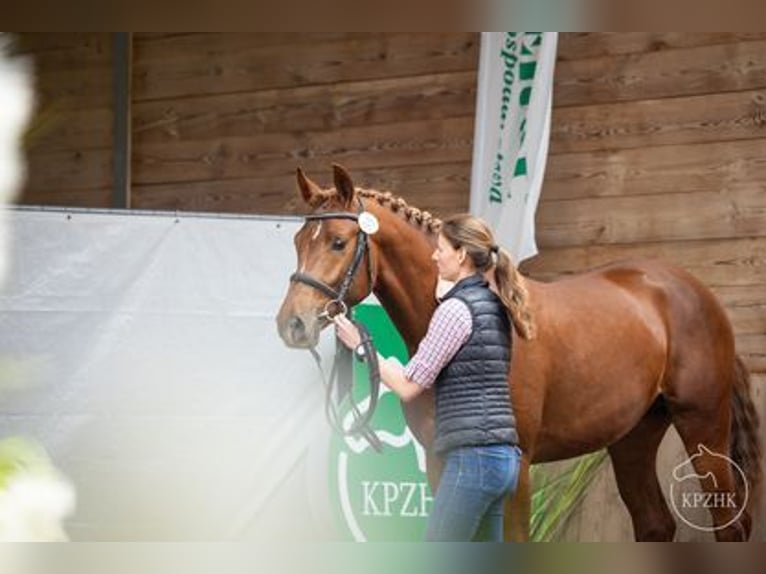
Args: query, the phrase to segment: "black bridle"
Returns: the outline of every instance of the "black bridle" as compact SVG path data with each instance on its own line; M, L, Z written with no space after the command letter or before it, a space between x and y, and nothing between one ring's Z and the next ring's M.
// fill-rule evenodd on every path
M348 307L345 300L362 260L366 254L368 277L368 283L371 290L373 282L372 260L369 249L369 241L368 234L360 228L357 234L357 241L353 259L342 280L337 290L321 280L304 273L297 271L291 275L290 281L303 283L316 289L329 297L324 314L329 319L335 316L330 311L330 306L335 305L347 315ZM346 212L331 212L316 214L310 214L305 217L306 221L337 219L347 219L359 223L359 217L364 211L364 206L359 198L359 210L357 214Z
M369 426L377 404L380 385L380 377L377 352L367 329L362 323L354 322L360 333L362 340L361 344L364 350L364 360L368 367L370 390L369 406L364 413L360 412L353 399L353 375L348 381L341 381L340 372L352 373L352 353L345 345L336 340L336 353L330 376L326 379L321 364L321 358L314 347L310 351L320 371L326 392L325 409L328 421L333 428L342 435L362 435L376 451L382 451L382 443L373 430ZM346 298L362 261L366 255L367 262L368 284L371 291L374 280L368 233L359 226L353 259L337 289L308 274L297 271L290 276L290 281L302 283L315 288L329 298L321 317L331 320L339 314L350 314ZM358 210L357 214L346 212L331 212L307 215L306 221L337 219L346 219L354 221L359 225L359 218L364 212L364 205L358 197ZM348 427L344 427L340 407L347 398L355 421ZM335 404L333 404L333 390L335 390Z

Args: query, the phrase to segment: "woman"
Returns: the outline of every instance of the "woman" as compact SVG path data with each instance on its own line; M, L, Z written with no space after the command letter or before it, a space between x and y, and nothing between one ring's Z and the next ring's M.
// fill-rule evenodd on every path
M444 466L427 526L426 539L436 541L503 540L503 498L515 489L518 478L521 454L507 382L511 357L511 323L522 338L533 338L533 328L522 278L513 266L507 252L496 245L489 227L480 219L466 213L444 220L433 256L440 278L455 284L441 299L416 353L406 366L379 358L381 380L405 402L435 384L436 418L435 452L444 458ZM361 352L359 330L343 315L335 318L337 334L347 347ZM497 293L492 290L484 277L493 270Z

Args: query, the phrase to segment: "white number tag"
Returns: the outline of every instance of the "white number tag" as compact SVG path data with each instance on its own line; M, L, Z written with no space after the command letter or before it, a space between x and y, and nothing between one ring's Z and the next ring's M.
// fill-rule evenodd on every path
M358 223L362 231L369 235L375 234L379 229L379 223L376 217L371 213L366 211L361 213L358 217Z

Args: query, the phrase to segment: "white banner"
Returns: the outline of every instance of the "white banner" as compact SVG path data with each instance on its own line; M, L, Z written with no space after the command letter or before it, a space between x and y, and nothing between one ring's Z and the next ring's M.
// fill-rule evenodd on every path
M482 32L470 206L471 212L485 219L492 227L500 244L509 250L517 263L538 253L534 233L534 217L545 170L550 130L553 76L556 54L557 32Z
M323 416L323 390L318 371L308 352L287 349L277 335L275 317L296 263L292 238L301 221L282 218L226 218L81 211L10 211L12 259L5 287L0 292L0 437L23 436L42 442L57 467L73 482L77 493L76 511L65 527L75 541L325 540L336 535L327 497L329 428ZM335 337L327 329L320 346L326 369L331 363Z

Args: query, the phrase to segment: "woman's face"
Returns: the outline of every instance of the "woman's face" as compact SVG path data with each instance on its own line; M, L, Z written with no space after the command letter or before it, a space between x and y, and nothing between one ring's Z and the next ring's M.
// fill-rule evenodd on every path
M432 257L436 264L439 275L442 279L449 281L456 281L461 271L461 262L466 257L463 249L455 249L443 235L439 233L437 245Z

